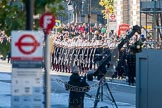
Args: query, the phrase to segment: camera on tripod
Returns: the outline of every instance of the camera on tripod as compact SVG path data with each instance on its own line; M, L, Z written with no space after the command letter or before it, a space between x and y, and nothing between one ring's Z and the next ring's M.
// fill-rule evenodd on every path
M83 76L79 76L81 77L80 82L86 82L86 76L85 75Z
M136 54L137 53L138 53L142 51L142 47L143 43L139 40L137 41L133 44L130 46L130 50Z
M88 70L87 75L87 80L89 81L93 81L93 77L97 77L97 80L100 80L106 73L109 67L109 61L106 63L99 64L99 65L96 71L90 70Z

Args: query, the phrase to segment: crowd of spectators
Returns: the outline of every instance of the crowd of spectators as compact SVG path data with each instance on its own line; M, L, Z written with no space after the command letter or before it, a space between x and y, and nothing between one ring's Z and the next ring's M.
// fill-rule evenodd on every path
M101 46L106 45L108 46L115 47L115 45L119 39L119 37L113 33L111 32L108 33L107 29L106 31L106 26L101 24L97 25L98 24L94 24L94 26L89 27L89 25L85 23L81 24L66 24L68 25L63 24L61 28L59 28L59 32L54 32L54 34L52 35L54 38L54 44L60 44L64 46L64 44L68 45L69 46L96 46L94 45Z
M0 30L0 43L7 41L11 42L10 41L10 37L6 35L8 34L5 33L5 31Z
M106 25L101 24L97 24L97 23L92 26L89 27L89 24L83 23L81 24L62 24L61 29L60 27L58 31L57 29L57 34L55 31L54 34L54 40L56 43L61 41L62 42L60 43L69 41L69 44L70 42L75 40L76 41L81 39L83 43L88 41L89 42L94 41L99 44L99 41L101 45L106 44L111 47L112 43L114 46L113 47L117 46L118 42L119 42L124 38L126 34L124 33L119 36L118 36L116 32L112 30L111 31L109 30L108 32ZM129 43L132 44L136 41L140 39L142 40L144 45L142 46L145 48L155 48L155 42L152 38L151 36L146 37L143 35L138 35L138 38L137 35L135 35L130 39ZM114 45L115 43L117 45ZM80 42L75 42L78 43ZM111 42L111 45L110 44Z
M93 39L92 38L100 40L105 39L103 38L107 37L106 26L101 25L103 24L96 25L98 24L94 24L94 26L89 27L89 25L85 23L81 24L66 24L68 25L63 24L61 28L59 29L61 29L60 32L62 35L62 36L66 35L64 36L68 35L69 38L74 38L72 37L80 36L84 39L89 40ZM90 37L93 35L95 37ZM89 35L90 34L92 35Z
M1 49L6 47L2 45L6 45L2 43L4 43L9 42L10 44L10 40L11 40L9 36L8 37L6 33L5 32L5 31L0 30L0 59L3 59L4 61L5 57L4 58L2 54L3 52L1 51L5 51Z

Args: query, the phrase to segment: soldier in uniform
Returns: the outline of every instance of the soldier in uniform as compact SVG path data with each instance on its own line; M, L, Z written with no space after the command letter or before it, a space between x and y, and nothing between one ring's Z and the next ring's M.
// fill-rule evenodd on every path
M59 56L60 48L59 44L56 44L56 48L55 55L54 59L55 57L54 63L55 61L54 66L54 68L58 73L59 69Z
M89 41L87 41L86 48L85 56L84 63L84 70L87 71L88 69L89 59L90 49L90 45Z
M75 56L76 45L75 44L75 40L73 38L71 41L71 45L70 56L69 65L70 69L69 67L71 73L71 67L75 66L74 65L74 59L75 61L74 57L75 58L74 54Z
M68 50L68 56L67 61L68 59L67 66L68 73L72 72L70 71L71 65L73 54L73 50L74 50L71 43L71 38L68 43L69 44L68 47L69 52Z
M61 44L59 55L59 71L62 72L63 63L63 59L64 49L63 45Z
M64 62L63 71L67 73L68 71L68 67L67 69L68 65L68 57L69 51L69 47L67 43L67 39L64 46L65 49L64 54Z
M136 62L135 64L136 60L135 52L134 52L132 48L130 51L130 52L127 57L128 73L128 82L130 86L131 84L134 85L135 81L134 77L135 79L135 76L136 72L135 74L136 68L136 64L135 66Z
M95 64L98 64L101 59L102 61L102 53L101 55L102 50L102 46L100 42L98 40L96 44L96 49L94 59Z
M88 67L91 71L92 70L93 58L93 54L95 50L94 45L93 47L94 43L94 40L90 42L90 48L89 59L89 63L88 61L89 65Z
M80 71L81 73L85 73L84 70L84 61L86 49L86 47L83 39L82 43L83 42L80 55Z

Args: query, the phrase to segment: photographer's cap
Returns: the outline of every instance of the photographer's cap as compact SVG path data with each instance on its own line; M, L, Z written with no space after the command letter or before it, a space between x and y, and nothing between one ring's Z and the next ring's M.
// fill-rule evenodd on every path
M73 66L72 69L72 73L79 73L79 70L77 66Z

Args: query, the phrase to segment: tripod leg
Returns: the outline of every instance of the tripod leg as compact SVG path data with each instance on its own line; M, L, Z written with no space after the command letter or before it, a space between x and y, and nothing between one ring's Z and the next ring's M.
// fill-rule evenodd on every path
M101 96L100 94L101 98L101 101L103 101L103 85L101 85Z
M97 108L97 105L99 101L99 97L100 89L100 82L99 84L96 95L94 103L94 108Z
M118 107L114 98L109 87L108 83L105 83L106 86L109 92L113 102L115 104L116 108L118 108Z

